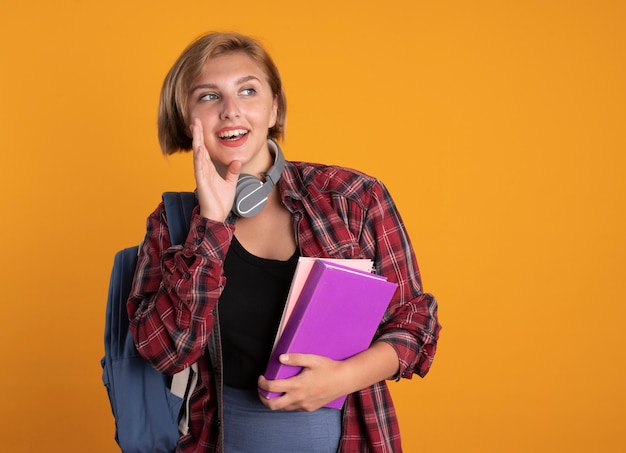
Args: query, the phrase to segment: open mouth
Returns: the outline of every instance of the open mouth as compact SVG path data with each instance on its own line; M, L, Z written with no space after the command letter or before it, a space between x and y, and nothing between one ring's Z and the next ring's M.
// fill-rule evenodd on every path
M249 131L244 129L235 129L231 130L225 131L219 133L218 136L220 139L230 141L234 141L240 139L245 136L249 133Z

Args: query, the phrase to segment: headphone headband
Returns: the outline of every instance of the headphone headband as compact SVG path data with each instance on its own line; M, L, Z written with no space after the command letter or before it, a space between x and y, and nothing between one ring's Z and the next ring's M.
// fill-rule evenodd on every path
M268 144L269 149L274 148L274 156L275 154L274 164L268 171L266 175L266 180L272 181L272 185L276 185L278 182L281 176L285 166L285 160L280 147L276 141L269 139Z

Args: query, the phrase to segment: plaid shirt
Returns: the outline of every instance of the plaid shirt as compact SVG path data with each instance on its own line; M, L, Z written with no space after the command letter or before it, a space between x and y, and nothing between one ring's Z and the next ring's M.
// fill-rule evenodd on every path
M218 315L218 300L226 282L223 272L223 265L235 228L234 224L217 222L200 217L196 206L186 244L171 247L163 204L148 217L146 237L140 248L138 265L128 306L132 332L139 352L161 372L173 374L198 361L200 382L190 399L190 431L179 440L177 452L222 452L222 381L221 354ZM389 193L380 181L353 170L307 163L288 162L278 185L284 205L293 213L293 226L302 256L340 258L369 258L374 260L376 272L397 283L398 288L378 329L375 341L385 341L395 348L399 358L399 372L395 378L411 378L414 372L423 377L429 369L435 353L440 326L437 319L437 303L431 295L422 292L420 275L409 238ZM399 426L387 384L383 381L349 395L343 411L339 453L395 453L401 451Z

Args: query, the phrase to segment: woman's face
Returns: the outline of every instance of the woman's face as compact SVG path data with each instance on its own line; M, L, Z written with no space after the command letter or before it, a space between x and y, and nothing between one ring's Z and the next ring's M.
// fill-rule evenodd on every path
M198 118L202 121L205 145L217 169L221 172L234 160L242 161L242 172L256 174L267 170L271 159L267 145L268 130L275 124L277 116L277 101L272 92L262 68L246 54L241 52L235 52L209 59L206 63L201 74L192 84L188 101L190 122Z

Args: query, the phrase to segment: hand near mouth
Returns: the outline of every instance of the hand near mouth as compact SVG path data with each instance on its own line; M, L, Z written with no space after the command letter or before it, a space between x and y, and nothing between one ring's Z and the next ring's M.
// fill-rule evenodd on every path
M214 221L224 222L231 210L234 200L238 178L241 171L242 163L235 160L229 164L224 177L219 174L204 143L204 136L201 121L196 118L191 126L193 153L194 172L200 208L200 215Z

